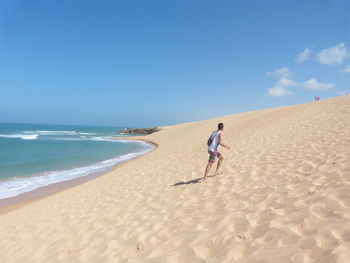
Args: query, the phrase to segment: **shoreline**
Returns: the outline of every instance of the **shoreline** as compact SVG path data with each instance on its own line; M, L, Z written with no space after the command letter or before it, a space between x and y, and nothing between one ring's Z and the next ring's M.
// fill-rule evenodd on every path
M6 198L0 199L0 216L7 213L42 199L66 190L80 185L110 173L114 171L124 165L139 158L152 152L158 147L158 144L152 141L145 139L140 138L135 136L135 138L116 137L112 139L120 139L133 141L140 140L152 145L155 148L143 154L117 164L102 172L93 173L88 175L76 178L70 180L53 183L27 192L22 193L18 195Z

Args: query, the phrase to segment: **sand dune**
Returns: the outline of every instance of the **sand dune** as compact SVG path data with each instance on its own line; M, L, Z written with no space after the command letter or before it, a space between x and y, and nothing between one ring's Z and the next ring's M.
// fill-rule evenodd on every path
M2 262L198 262L281 263L290 262L301 263L350 262L350 95L299 105L238 114L209 120L166 127L160 132L144 137L160 145L156 150L124 165L104 176L32 203L0 216L0 252ZM206 182L199 182L207 162L206 139L219 122L225 122L225 140L232 150L221 149L225 159L220 176L213 176L214 168Z

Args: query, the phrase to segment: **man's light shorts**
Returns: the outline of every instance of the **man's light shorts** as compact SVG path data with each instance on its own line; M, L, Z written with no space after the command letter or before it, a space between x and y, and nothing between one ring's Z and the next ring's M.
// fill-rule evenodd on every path
M214 163L215 163L216 157L220 158L221 154L222 153L216 152L208 151L209 155L209 162Z

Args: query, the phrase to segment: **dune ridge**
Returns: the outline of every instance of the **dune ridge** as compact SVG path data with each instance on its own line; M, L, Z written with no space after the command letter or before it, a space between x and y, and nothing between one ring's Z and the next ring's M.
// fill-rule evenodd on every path
M89 182L42 199L0 216L0 251L3 262L229 262L245 263L326 262L349 263L350 257L350 95L304 104L237 114L208 120L165 127L159 132L143 137L158 144L157 150L124 165L106 175ZM224 160L221 175L213 176L214 168L205 182L200 182L208 157L206 150L206 141L211 131L215 129L218 122L225 122L225 143L231 146L231 150L222 149Z

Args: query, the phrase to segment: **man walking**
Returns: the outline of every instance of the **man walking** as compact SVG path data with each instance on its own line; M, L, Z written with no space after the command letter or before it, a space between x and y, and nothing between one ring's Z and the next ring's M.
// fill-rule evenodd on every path
M218 130L214 131L211 135L207 142L208 146L209 160L205 170L205 175L204 173L203 181L205 180L212 166L215 162L216 157L219 158L216 169L215 175L219 175L219 169L222 163L223 159L222 155L219 151L219 147L220 145L228 149L232 149L231 148L223 143L223 133L224 127L223 123L219 123L218 126Z

